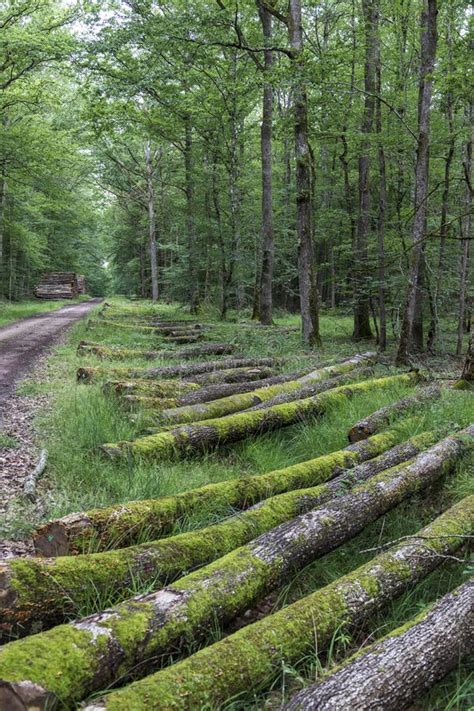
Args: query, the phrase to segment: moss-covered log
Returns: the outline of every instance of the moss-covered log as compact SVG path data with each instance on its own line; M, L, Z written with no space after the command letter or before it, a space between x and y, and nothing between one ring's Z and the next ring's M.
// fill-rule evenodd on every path
M299 693L284 707L284 711L328 711L336 709L356 709L360 711L379 709L386 711L402 711L407 708L458 665L463 658L474 651L474 581L469 581L444 597L430 609L345 662L341 667L320 683L312 686Z
M248 392L255 389L256 385L254 381L248 381L243 383L222 383L203 386L197 391L193 391L186 394L180 395L167 405L163 405L163 400L143 397L125 396L131 404L135 403L144 409L153 410L173 409L198 402L206 402L223 397L242 392ZM266 387L280 383L287 382L301 376L301 373L290 373L288 374L282 374L263 379L258 384L258 388ZM149 426L153 426L157 424L157 420L153 413L149 411L148 418L143 419Z
M24 625L33 621L50 625L84 607L93 589L95 595L101 597L113 590L117 599L128 591L134 579L146 584L152 583L155 588L177 578L187 570L196 569L248 542L271 529L337 497L337 506L345 504L344 496L353 485L360 485L354 489L352 503L362 526L364 516L374 515L373 498L364 503L364 512L360 511L362 495L371 496L377 482L377 474L394 462L400 461L433 439L434 435L426 434L413 442L397 449L341 475L325 485L291 492L270 498L254 507L208 527L168 538L114 551L70 557L47 559L36 558L0 563L0 571L5 582L1 593L11 601L4 610L0 602L0 624L20 622ZM396 478L401 491L406 480L410 478L402 495L409 495L411 488L431 481L453 464L463 451L474 445L474 425L470 442L452 437L437 444L409 464L400 464L387 470L381 478L386 491L392 484ZM325 529L318 534L331 536L331 503L324 507ZM374 476L364 489L361 482ZM385 505L391 505L387 498Z
M311 389L322 382L343 374L348 374L362 366L375 360L376 354L368 353L355 356L340 363L315 370L296 379L273 385L271 389L267 387L225 396L218 399L213 397L212 402L201 401L197 404L175 408L160 413L160 421L171 423L182 423L200 421L221 417L251 408L257 404L269 402L281 394L291 393L294 400L298 399L298 395L301 391ZM324 385L320 390L325 390Z
M274 585L282 578L282 563L272 563L280 546L287 538L273 540L267 535L267 545L259 547L256 541L250 555L243 548L163 590L130 600L102 613L6 645L0 649L0 675L3 699L29 711L58 703L69 708L89 694L128 674L146 674L145 661L180 646L205 630L216 610L221 620L229 619L247 607L247 601L259 598L265 590L262 580L267 579L272 565L276 565ZM94 702L88 707L88 711L150 711L154 709L193 709L218 707L231 697L270 683L284 662L293 663L305 655L317 639L321 651L341 627L374 613L437 567L446 555L452 554L462 545L463 536L472 534L474 523L474 497L469 497L446 512L412 538L398 545L347 575L288 607L231 635L185 660ZM243 566L252 569L244 582L237 573ZM291 571L311 555L308 551L295 561ZM230 569L225 576L217 574L225 562ZM34 696L36 708L28 701Z
M379 434L335 452L264 474L243 477L210 484L172 496L146 500L70 514L62 518L48 522L39 528L33 536L36 553L43 556L68 555L95 550L105 550L115 546L131 545L145 539L152 540L170 532L175 524L183 517L213 513L224 513L234 509L244 509L269 497L291 490L314 486L329 479L344 470L374 458L400 442L400 434L397 429Z
M163 336L163 343L185 344L194 343L204 340L204 333L198 332L194 335L190 334L186 335L186 334L177 335L173 336L174 335Z
M437 399L441 396L441 388L436 384L432 384L426 387L418 389L414 394L383 407L357 423L349 430L348 436L350 442L355 442L379 431L386 427L390 422L392 418L396 417L402 413L407 413L427 402Z
M271 377L274 373L270 367L241 367L237 368L226 369L188 376L185 380L189 379L196 383L203 385L208 385L218 383L228 383L251 382L265 379Z
M86 711L117 711L192 710L200 708L219 708L226 700L268 686L280 672L284 664L294 664L315 648L314 644L317 639L318 652L324 651L336 633L354 623L359 623L385 606L440 565L444 555L452 555L463 543L463 536L472 534L474 523L474 497L469 497L443 514L416 535L325 587L280 611L244 628L183 661L147 677L92 703L85 707ZM176 600L167 600L168 610Z
M252 412L244 412L184 425L179 425L167 431L154 434L128 442L108 443L101 446L104 454L111 457L130 456L148 458L157 460L172 458L204 451L215 446L239 441L247 437L292 425L323 413L330 407L358 394L380 389L386 389L397 385L408 385L416 383L419 377L417 373L405 374L370 380L333 389L312 397Z
M137 394L148 395L157 398L177 397L182 394L199 390L200 384L188 381L176 380L166 381L168 380L159 380L155 381L137 380L126 381L118 380L106 381L103 386L103 390L106 395L112 395Z
M149 350L130 348L100 344L86 341L81 341L78 346L77 351L78 355L94 355L101 359L116 360L120 360L138 358L146 360L161 360L174 359L185 360L204 357L211 355L229 355L233 353L235 349L234 344L214 343L208 343L194 347L178 350Z
M91 382L98 379L112 376L121 379L156 379L174 377L185 377L218 370L245 367L272 367L279 361L273 358L224 358L218 360L187 364L180 364L151 368L79 368L77 372L77 380L84 382Z

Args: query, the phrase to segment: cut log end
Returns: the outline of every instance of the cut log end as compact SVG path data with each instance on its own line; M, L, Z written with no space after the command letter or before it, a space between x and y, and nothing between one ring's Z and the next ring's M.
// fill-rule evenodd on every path
M57 708L57 699L54 694L48 692L40 686L29 681L17 682L8 682L0 681L0 709L7 711L52 711Z

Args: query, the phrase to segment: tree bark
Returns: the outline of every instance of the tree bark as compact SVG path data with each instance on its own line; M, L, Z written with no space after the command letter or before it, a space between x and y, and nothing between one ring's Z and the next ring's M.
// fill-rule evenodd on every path
M167 431L145 437L129 442L107 443L102 446L103 454L110 457L132 456L152 459L157 461L201 452L216 446L240 441L248 437L292 425L324 413L330 404L363 392L388 388L396 384L405 385L414 384L420 377L415 373L406 374L371 380L348 386L343 386L310 398L269 408L265 410L250 412L242 412L201 422L196 422L186 425L179 425Z
M132 708L136 711L151 711L155 709L192 709L206 707L217 708L228 699L268 685L278 674L283 664L293 664L314 649L314 640L318 640L318 652L326 649L337 632L376 613L439 566L445 555L450 555L461 547L464 537L472 533L474 518L474 497L469 497L440 516L408 541L401 543L323 588L274 614L246 627L184 660L93 702L85 711L123 710ZM278 554L279 540L269 540L274 547L272 556L264 546L253 548L255 564L252 574L252 585L245 590L257 596L260 578L272 563L273 556ZM170 595L171 587L161 593L160 604L154 603L155 618L176 613L179 602L176 595ZM236 584L234 591L222 584L219 591L223 597L238 597L242 587ZM217 590L210 606L217 605ZM193 578L198 588L199 572ZM91 625L101 617L88 619ZM176 693L177 689L185 689L185 694ZM298 565L304 554L293 563Z
M385 152L383 142L382 119L382 104L381 100L382 88L382 73L379 36L377 27L376 74L377 92L378 96L376 106L376 127L379 140L378 149L379 179L379 205L377 223L378 261L378 293L380 328L377 340L380 351L386 351L387 341L386 310L385 297L386 288L385 261L385 231L387 200L386 177L386 165Z
M370 184L369 186L371 136L373 128L375 106L376 68L379 51L378 44L379 0L363 0L362 4L364 19L365 34L364 95L364 110L361 130L363 135L361 150L358 163L359 177L359 213L356 236L356 252L357 256L353 264L354 294L354 327L353 336L354 340L359 340L373 337L371 335L368 284L369 277L368 250L368 240L370 229Z
M271 81L268 77L272 69L274 58L271 49L264 49L264 78L262 112L261 135L262 189L262 257L259 308L259 319L262 324L269 325L273 323L273 307L272 294L274 250L273 226L272 185L272 144L273 122L273 89ZM258 9L263 32L265 48L271 47L272 37L272 16L263 3L259 0Z
M197 268L197 253L196 255L197 240L195 219L194 190L194 155L192 115L188 113L185 119L185 144L184 151L185 173L186 213L186 223L188 247L188 262L187 269L189 282L188 285L189 301L191 313L196 314L198 310L200 301Z
M295 489L314 486L338 474L343 470L369 460L397 444L400 440L400 433L394 429L348 446L342 450L262 475L254 475L212 484L169 497L127 503L126 507L122 505L72 514L45 524L36 531L33 538L36 553L43 556L71 555L92 550L106 550L115 545L131 545L147 537L157 538L170 532L175 524L185 517L234 509L244 509L271 496Z
M382 408L357 423L349 430L348 437L350 442L355 442L374 434L379 431L384 429L390 422L392 417L396 417L401 413L405 414L409 411L420 406L429 401L440 398L441 394L440 387L435 383L430 386L417 390L414 395L401 399Z
M293 90L296 172L297 235L299 243L298 254L298 271L303 340L306 345L319 347L321 343L319 324L319 296L316 285L315 272L312 215L312 179L311 156L308 135L308 104L307 91L302 73L302 67L304 48L300 0L289 0L288 6L289 12L287 20L289 40L292 52L292 65L294 77L294 92Z
M422 282L424 239L426 227L429 173L430 121L430 112L433 84L433 75L437 43L437 0L424 0L424 6L421 19L421 57L418 108L418 132L416 166L414 208L415 212L412 236L412 253L410 264L409 280L401 328L400 337L396 360L398 364L407 364L411 353L416 346L420 346L422 315Z
M472 632L474 621L474 582L469 581L444 597L431 609L424 612L406 625L396 630L354 657L343 663L342 667L321 683L310 687L299 693L283 707L284 711L326 711L345 708L355 711L366 711L377 708L387 711L400 711L408 707L459 664L463 657L474 650L474 639Z
M470 444L454 437L443 440L407 465L403 464L411 453L420 451L419 442L433 441L436 437L430 432L412 443L401 446L377 459L342 474L328 484L307 489L301 489L270 498L245 511L207 527L168 538L114 551L76 556L72 561L68 557L49 559L23 559L18 567L13 563L4 563L2 574L8 581L1 593L11 601L3 611L0 605L0 621L10 624L21 621L23 627L33 621L49 626L80 609L87 607L91 588L96 596L107 595L113 590L117 602L125 597L134 580L140 580L141 584L153 583L155 588L178 578L186 571L198 568L226 554L281 524L328 502L323 510L325 515L332 510L331 499L336 496L338 505L344 506L346 494L353 484L358 486L351 494L355 512L359 508L362 495L368 496L366 488L370 489L371 502L364 502L364 512L370 517L373 511L372 488L377 489L377 473L384 472L380 480L386 483L396 477L400 484L410 470L410 487L420 478L433 477L449 469L461 454L474 444L474 425ZM331 526L317 534L331 537ZM27 595L21 593L27 580L34 580L27 587ZM363 482L370 477L371 487L364 487ZM359 515L358 526L364 518Z
M189 380L200 385L206 385L218 383L236 383L257 381L271 377L274 373L270 367L240 367L235 368L219 370L202 374L189 376Z
M197 383L168 380L160 380L156 381L144 380L109 380L104 383L103 388L103 392L108 395L140 394L158 397L170 397L198 390L199 386Z
M157 302L159 297L158 282L157 246L156 235L156 213L155 200L154 177L155 170L154 168L150 140L145 143L145 156L147 189L147 203L148 215L149 237L150 261L151 273L152 301Z
M466 152L463 166L466 184L465 203L465 216L463 220L460 263L460 280L458 314L458 321L456 351L457 356L461 357L464 331L464 321L466 306L466 298L468 285L470 241L472 237L472 162L473 142L474 120L474 100L471 100L469 108L466 112L468 125L470 134L466 147Z
M351 371L362 365L374 362L376 354L365 354L361 356L356 356L341 363L316 370L304 375L293 381L277 384L270 388L266 387L256 389L250 392L237 394L207 402L174 409L170 412L163 411L160 416L164 422L173 423L179 423L199 421L227 415L251 408L256 405L270 401L283 394L290 393L297 400L299 394L311 385ZM279 400L273 404L280 404Z
M170 377L185 377L218 370L242 367L253 367L266 366L270 367L276 364L278 360L271 358L223 358L222 360L214 361L208 361L200 363L183 364L153 368L79 368L77 372L77 379L82 382L90 382L98 378L114 375L130 379L136 378L141 379L158 379Z

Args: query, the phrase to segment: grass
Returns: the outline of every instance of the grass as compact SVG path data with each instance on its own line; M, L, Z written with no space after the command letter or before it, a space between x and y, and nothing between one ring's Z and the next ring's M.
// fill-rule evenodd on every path
M107 344L150 349L160 346L159 337L98 323L89 329L83 322L75 326L67 343L57 348L49 360L46 375L40 382L23 383L22 393L50 392L54 403L53 412L38 421L41 445L49 451L48 475L44 483L45 519L61 516L73 511L176 493L211 482L269 471L340 449L347 444L347 430L358 420L384 405L406 395L411 389L397 386L386 392L367 393L332 409L325 416L191 459L164 463L107 461L96 451L102 443L134 438L140 431L116 400L104 398L100 383L91 385L76 384L74 375L78 365L146 366L149 362L138 359L113 363L102 362L93 356L77 358L76 347L81 338ZM271 598L275 611L360 565L375 554L370 549L416 531L452 502L473 492L473 461L467 459L446 482L422 496L414 497L370 526L355 539L302 571L284 588ZM265 693L250 693L243 699L229 701L225 708L231 710L276 708L295 691L332 668L344 655L386 633L417 613L421 608L457 585L465 576L466 567L451 564L443 567L414 589L409 591L362 629L336 635L328 653L322 656L313 651L297 664L280 670L273 688ZM347 357L359 350L350 340L351 321L347 316L323 315L322 330L325 335L325 350L319 353L306 353L301 349L298 331L239 327L232 323L213 323L208 340L234 343L238 352L251 356L277 356L286 358L283 368L288 371L306 370ZM407 438L426 429L444 431L474 422L474 399L469 391L445 392L441 400L422 407L409 419L401 418L396 424ZM437 709L467 709L469 669L461 665L452 675L436 687L417 707L425 711ZM175 530L182 531L197 528L217 518L213 515L181 521ZM165 318L182 318L185 312L173 305L159 307ZM20 513L10 533L25 531L31 523L31 511L26 511L23 528ZM278 326L292 329L298 324L295 317L285 315L277 319ZM106 600L95 597L92 589L90 603L84 613L103 607ZM129 592L135 594L150 590L135 579ZM216 625L211 637L213 641L227 632ZM132 321L134 306L114 299L116 305L129 308ZM377 376L391 372L387 366L377 366ZM373 344L363 344L360 351L372 349ZM208 313L200 320L211 321Z
M83 296L73 300L56 300L52 301L30 300L23 301L16 303L11 303L0 301L0 327L4 326L19 319L27 318L37 314L50 312L58 309L64 306L79 303L90 298Z

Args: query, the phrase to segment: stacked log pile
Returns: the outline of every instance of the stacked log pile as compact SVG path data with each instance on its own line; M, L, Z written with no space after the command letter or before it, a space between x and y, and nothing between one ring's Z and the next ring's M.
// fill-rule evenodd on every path
M73 272L49 272L44 273L39 283L34 290L34 294L37 298L46 300L65 299L72 299L85 292L85 281L84 277L80 276Z
M102 445L105 453L120 457L132 473L136 459L163 460L206 452L250 437L324 416L334 407L376 392L387 405L352 426L347 447L271 471L239 476L168 496L80 512L43 524L34 534L36 557L0 561L0 632L21 637L0 647L0 708L28 711L50 708L121 711L219 708L250 690L270 688L280 669L312 653L324 654L337 634L355 624L373 626L373 616L445 561L462 561L461 549L474 530L474 497L468 497L444 511L412 537L404 537L356 569L281 610L228 635L213 645L209 633L216 624L231 624L314 561L339 548L404 501L452 475L474 448L474 424L462 430L449 418L420 432L413 412L445 397L438 385L417 386L426 379L417 372L380 374L372 352L301 372L283 373L285 363L275 358L226 357L235 350L232 344L208 342L209 330L190 320L166 321L155 306L122 308L106 305L96 325L107 326L105 343L80 342L77 355L108 360L158 359L157 367L91 368L88 360L78 372L78 381L102 385L92 389L101 397L118 397L123 415L155 428L152 434L129 441ZM286 708L403 708L450 670L473 643L468 631L473 607L473 586L468 583L400 630L351 659L325 681L296 695ZM110 345L109 340L136 332L143 347ZM160 348L167 342L201 338L203 343L190 349ZM130 597L138 582L148 593ZM161 476L162 468L150 467L151 476ZM109 600L105 610L91 600Z

